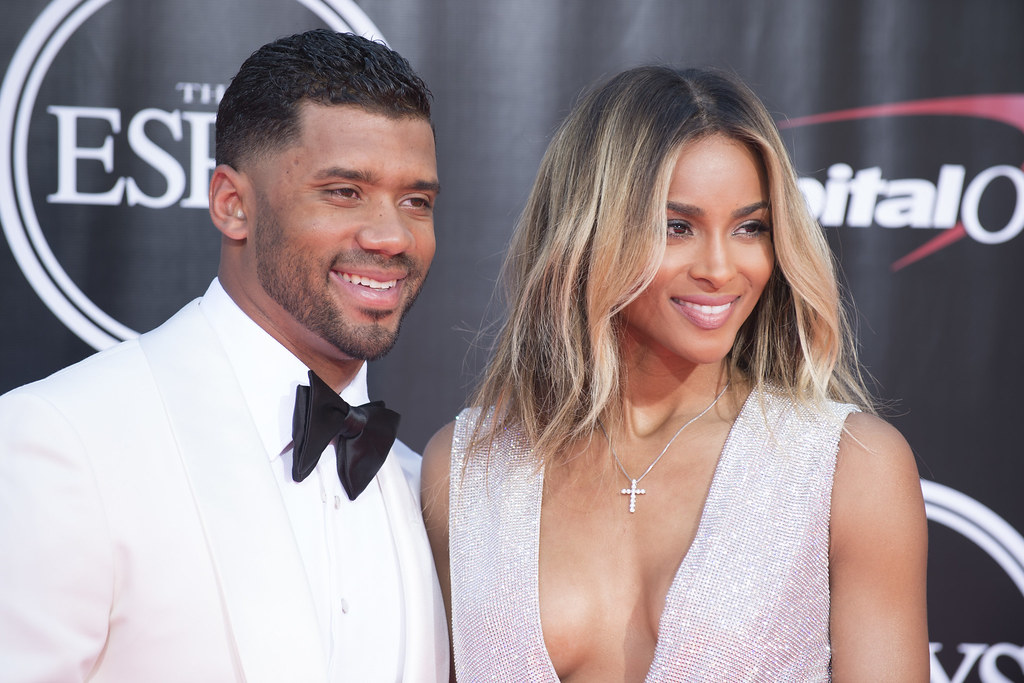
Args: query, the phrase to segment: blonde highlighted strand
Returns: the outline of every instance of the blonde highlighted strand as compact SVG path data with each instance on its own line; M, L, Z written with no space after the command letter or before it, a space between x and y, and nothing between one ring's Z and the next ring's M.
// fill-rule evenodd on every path
M493 419L480 421L469 450L486 452L495 437L509 428L517 429L535 450L539 465L565 457L579 441L591 438L600 421L617 421L622 407L621 311L652 282L665 251L665 211L670 177L680 148L708 135L721 134L746 144L763 162L769 186L769 211L777 265L761 299L738 335L726 362L727 381L786 392L795 400L812 408L834 399L871 409L871 400L857 368L855 348L840 301L834 261L820 227L809 214L775 123L755 95L737 79L715 71L651 66L625 71L584 96L559 128L543 157L536 182L512 238L502 273L509 311L495 344L493 355L471 404L493 410Z

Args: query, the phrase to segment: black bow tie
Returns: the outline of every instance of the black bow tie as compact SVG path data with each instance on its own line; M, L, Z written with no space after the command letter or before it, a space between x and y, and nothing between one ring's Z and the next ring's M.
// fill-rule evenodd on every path
M293 481L302 481L314 470L324 449L336 437L337 470L340 480L350 499L354 500L368 485L383 464L395 439L400 418L398 413L386 408L383 402L379 401L352 407L310 370L310 386L298 385L293 416L293 439L294 445L292 471Z

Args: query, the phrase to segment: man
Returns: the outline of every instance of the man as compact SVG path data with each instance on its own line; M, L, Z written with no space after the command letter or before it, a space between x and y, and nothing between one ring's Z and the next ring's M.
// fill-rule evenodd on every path
M423 281L434 252L432 208L439 189L427 89L404 59L384 46L352 35L317 30L269 43L248 58L224 95L217 119L217 165L210 183L210 213L223 238L218 276L206 293L158 329L0 398L0 674L3 681L252 682L448 680L445 618L416 498L419 457L396 441L387 459L397 415L367 403L364 361L386 354ZM341 419L325 431L315 420L322 412Z

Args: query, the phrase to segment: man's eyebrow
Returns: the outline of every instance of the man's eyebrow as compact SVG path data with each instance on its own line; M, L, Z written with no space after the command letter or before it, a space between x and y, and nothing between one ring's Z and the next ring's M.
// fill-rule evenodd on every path
M340 167L330 167L321 170L316 173L314 179L319 180L344 179L371 183L375 181L376 176L364 170L349 169Z
M322 170L315 174L314 178L319 181L325 181L339 179L373 184L379 181L378 176L364 170L350 169L339 167L331 167ZM441 187L438 181L432 180L417 180L410 185L409 189L416 191L431 192L439 195Z
M702 208L693 205L669 201L666 205L669 211L685 215L702 216L706 213ZM761 201L737 209L731 214L735 218L741 218L749 215L761 209L766 209L769 204L765 201Z
M436 195L440 193L441 189L439 182L435 181L421 180L413 183L409 188L413 190L426 192L430 192Z

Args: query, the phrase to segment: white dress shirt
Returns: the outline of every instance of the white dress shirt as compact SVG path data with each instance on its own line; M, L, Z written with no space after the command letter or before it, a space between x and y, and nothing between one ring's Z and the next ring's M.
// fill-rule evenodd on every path
M246 402L269 458L295 535L317 611L331 681L401 681L404 652L404 608L397 555L379 484L376 478L355 501L350 501L337 476L334 443L327 446L314 472L298 484L291 479L292 445L291 427L296 385L308 385L308 368L242 311L215 280L202 300L201 308L227 351ZM368 402L365 363L356 377L340 394L353 406Z

